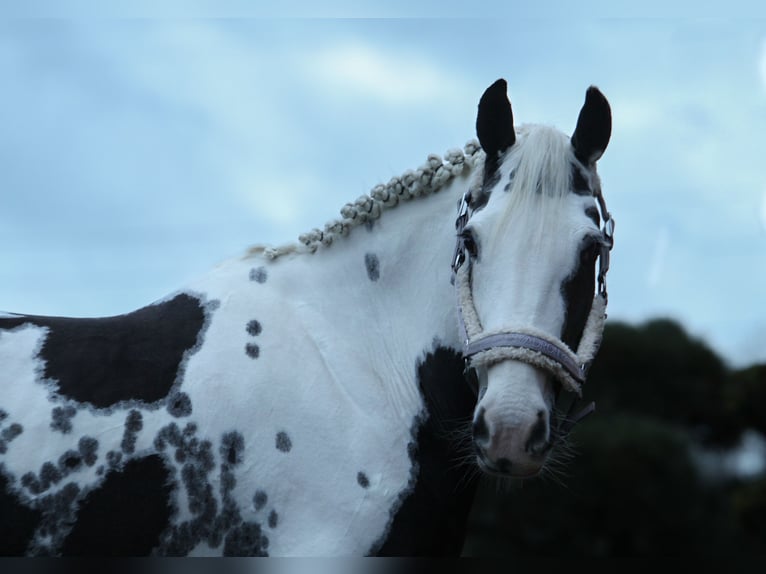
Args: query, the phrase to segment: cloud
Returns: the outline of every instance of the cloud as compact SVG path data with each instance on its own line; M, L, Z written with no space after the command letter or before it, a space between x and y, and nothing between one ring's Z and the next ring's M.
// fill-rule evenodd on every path
M318 53L316 58L309 63L313 73L329 89L334 92L342 90L356 96L361 95L373 98L388 104L407 106L430 102L437 98L443 99L446 93L454 93L456 81L438 69L435 64L416 54L400 54L384 53L367 44L359 42L351 42L334 46Z
M766 91L766 37L762 42L761 55L759 65L761 80L764 91Z
M760 218L764 231L766 231L766 190L764 190L762 196L760 210Z
M663 227L658 233L655 242L654 249L647 278L647 282L650 288L655 288L660 284L664 267L669 241L669 236L668 229Z

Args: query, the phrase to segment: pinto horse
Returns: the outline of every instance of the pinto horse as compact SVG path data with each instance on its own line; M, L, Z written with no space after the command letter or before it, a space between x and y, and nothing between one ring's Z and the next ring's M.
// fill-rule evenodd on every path
M342 217L304 235L293 245L253 248L168 297L128 314L101 319L0 314L0 555L459 555L477 481L482 474L525 479L540 473L578 415L556 409L558 395L577 397L602 335L606 303L606 273L614 223L605 206L596 167L611 135L611 110L597 88L589 87L572 137L544 125L515 125L505 80L498 80L481 96L476 124L478 140L377 187L341 210Z

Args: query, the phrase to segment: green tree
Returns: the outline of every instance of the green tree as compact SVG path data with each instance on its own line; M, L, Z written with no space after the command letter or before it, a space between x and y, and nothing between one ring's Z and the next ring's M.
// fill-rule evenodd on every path
M737 418L741 427L754 429L766 435L766 365L762 364L733 372L729 378L726 391L726 407L731 416Z
M596 417L579 427L574 438L579 454L556 480L541 479L524 483L504 494L497 492L490 479L480 491L476 510L472 516L472 536L466 544L466 554L483 555L625 556L683 556L732 550L735 544L734 524L725 500L719 491L708 488L699 478L689 455L689 440L686 435L654 419L633 415ZM482 533L495 532L493 537L480 537Z
M585 392L588 397L595 399L599 412L625 412L646 414L668 422L695 428L708 441L728 444L738 436L741 429L728 417L724 407L724 391L727 375L725 364L704 342L690 337L678 323L667 319L656 319L637 327L621 323L611 323L607 325L601 349L591 369Z
M509 489L498 488L495 479L485 479L477 497L465 549L467 555L648 556L652 555L685 556L705 554L766 553L766 478L749 482L723 477L715 482L703 477L693 457L693 447L724 448L735 445L745 428L766 432L766 364L732 372L704 342L689 335L680 324L668 319L656 319L637 326L612 322L607 325L601 350L592 368L584 390L586 400L596 400L597 413L576 427L571 437L577 454L548 476L518 484Z

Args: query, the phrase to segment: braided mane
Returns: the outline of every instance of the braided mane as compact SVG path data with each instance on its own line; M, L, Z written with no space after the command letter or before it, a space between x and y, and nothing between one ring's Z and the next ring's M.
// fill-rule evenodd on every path
M425 164L415 170L409 170L400 176L392 178L387 184L378 184L366 195L361 196L353 202L345 204L340 211L341 218L327 222L323 229L316 228L299 236L297 244L288 244L280 247L254 246L247 250L246 257L263 255L272 260L284 255L295 252L314 253L320 245L330 246L336 237L347 235L352 228L379 218L383 212L411 199L436 193L454 177L481 166L485 156L477 140L471 140L461 149L452 149L446 152L444 160L436 154L429 155Z

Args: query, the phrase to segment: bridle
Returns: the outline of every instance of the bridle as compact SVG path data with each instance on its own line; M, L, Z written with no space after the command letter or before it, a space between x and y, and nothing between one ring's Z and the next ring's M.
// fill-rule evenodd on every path
M558 337L527 326L520 326L487 333L482 326L474 303L472 291L472 260L465 242L464 231L473 212L471 208L471 192L467 191L459 201L456 222L457 239L452 262L453 280L457 295L457 313L464 358L466 378L477 388L480 398L486 388L488 367L503 360L515 360L524 362L547 371L561 383L561 387L577 395L554 432L559 436L567 433L579 421L596 409L592 401L573 414L590 366L601 343L606 315L606 308L608 300L606 278L610 262L610 252L614 243L614 220L607 209L597 178L593 195L597 201L603 223L601 230L601 244L598 260L597 288L579 345L576 352Z

